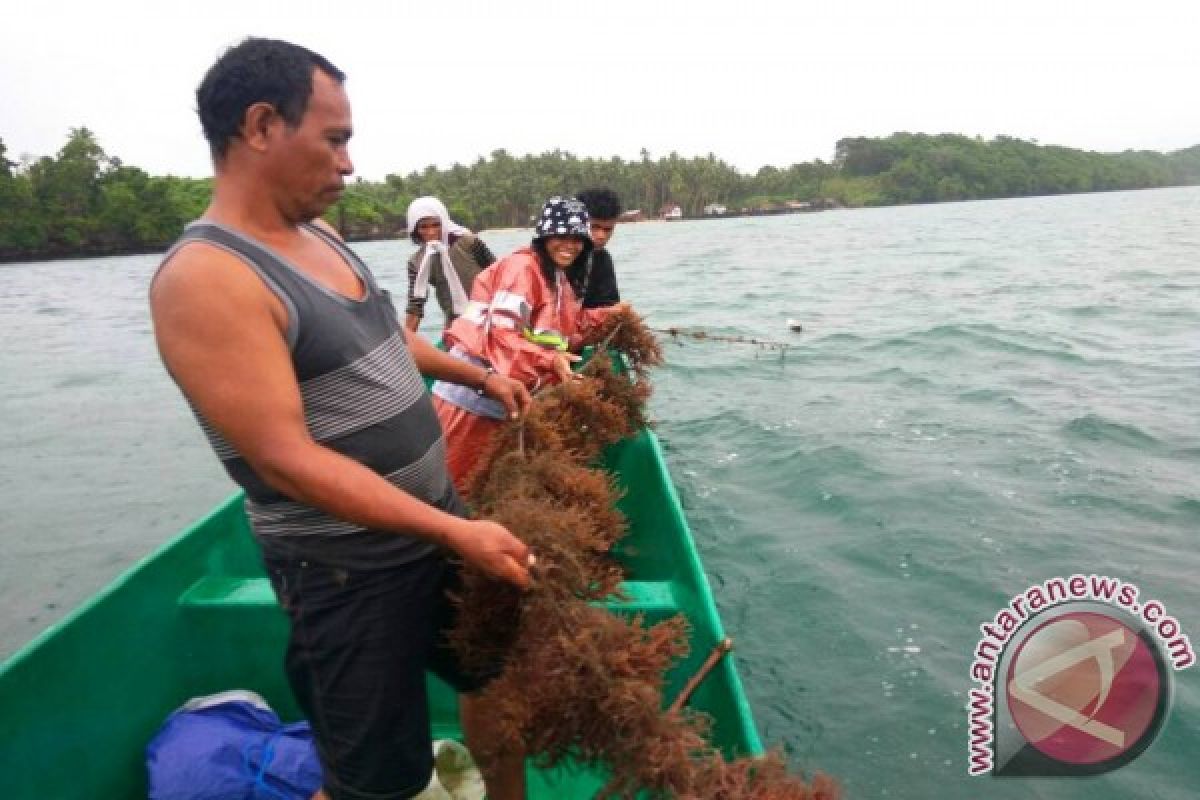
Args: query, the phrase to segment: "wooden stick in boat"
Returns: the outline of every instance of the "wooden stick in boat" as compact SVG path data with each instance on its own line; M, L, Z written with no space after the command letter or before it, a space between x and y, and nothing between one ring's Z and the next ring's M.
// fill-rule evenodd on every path
M705 661L689 679L682 689L669 706L669 711L678 711L686 704L696 689L723 658L728 653L733 649L733 640L727 636L715 645Z

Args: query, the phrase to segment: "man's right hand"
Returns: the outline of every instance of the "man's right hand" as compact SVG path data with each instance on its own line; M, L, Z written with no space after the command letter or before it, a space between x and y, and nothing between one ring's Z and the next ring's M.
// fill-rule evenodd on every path
M487 396L499 402L505 407L510 419L517 419L528 410L531 400L529 392L524 385L520 382L498 373L490 373L485 377L484 388Z
M536 561L527 546L500 524L487 520L462 520L461 525L448 537L447 545L459 555L469 565L491 576L508 582L523 590L528 589L531 584L529 569Z

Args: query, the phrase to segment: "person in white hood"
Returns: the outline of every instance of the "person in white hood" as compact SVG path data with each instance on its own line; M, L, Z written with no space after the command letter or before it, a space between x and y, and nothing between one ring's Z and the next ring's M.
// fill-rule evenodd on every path
M408 277L409 285L405 324L409 330L416 331L424 315L429 287L432 286L445 316L444 329L466 310L475 277L496 260L486 244L466 228L451 220L444 204L436 197L426 196L415 199L408 207L407 224L410 237L419 248L408 261Z

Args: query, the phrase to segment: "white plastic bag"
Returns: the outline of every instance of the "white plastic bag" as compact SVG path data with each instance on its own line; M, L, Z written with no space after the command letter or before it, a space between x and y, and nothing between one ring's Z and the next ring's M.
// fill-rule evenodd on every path
M454 740L436 740L433 745L435 767L429 786L413 800L482 800L485 796L485 789L481 775L470 754L464 746Z

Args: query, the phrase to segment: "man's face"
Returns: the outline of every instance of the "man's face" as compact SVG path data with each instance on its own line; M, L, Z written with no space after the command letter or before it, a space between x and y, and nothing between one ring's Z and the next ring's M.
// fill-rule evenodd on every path
M271 176L284 194L284 205L298 222L316 218L340 198L344 187L344 178L354 171L348 152L348 142L353 132L350 104L344 89L339 83L322 71L314 69L313 90L303 117L297 127L291 128L279 117L280 131L271 161Z
M418 221L416 228L418 238L423 242L440 241L442 234L442 227L440 219L436 217L424 217Z
M613 234L616 224L616 219L590 219L590 226L591 236L595 249L603 249Z

